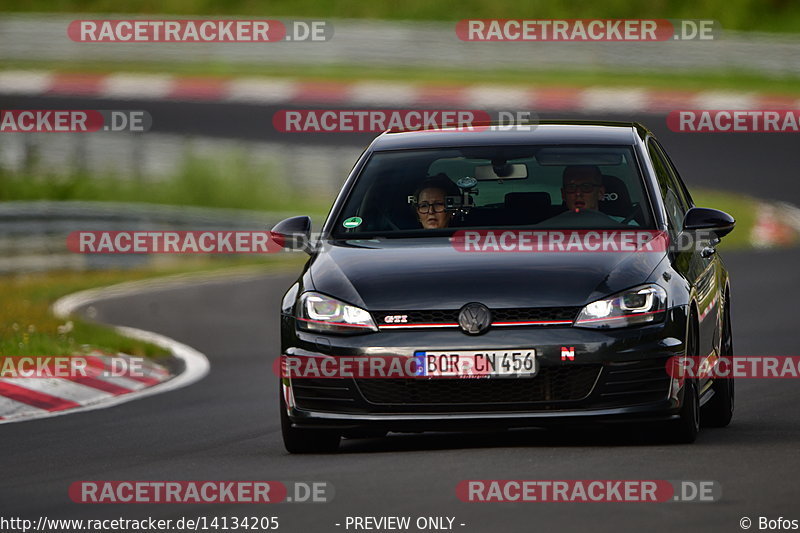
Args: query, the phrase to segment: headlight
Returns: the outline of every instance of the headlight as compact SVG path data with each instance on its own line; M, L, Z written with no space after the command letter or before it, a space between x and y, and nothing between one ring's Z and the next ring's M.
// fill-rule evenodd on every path
M299 328L303 330L328 333L352 334L378 330L369 312L361 308L349 305L336 299L319 293L307 292L302 295L298 304L297 323Z
M667 298L666 291L657 284L649 284L633 288L605 299L593 302L585 306L580 313L574 325L578 327L597 328L616 328L657 322L663 319L666 309Z

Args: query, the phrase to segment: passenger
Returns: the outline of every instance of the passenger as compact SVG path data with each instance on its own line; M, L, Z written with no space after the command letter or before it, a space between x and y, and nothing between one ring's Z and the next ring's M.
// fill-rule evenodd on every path
M460 190L445 174L441 173L435 176L426 178L417 189L414 195L414 206L420 223L424 229L440 229L449 227L456 211L447 209L447 197L460 197Z

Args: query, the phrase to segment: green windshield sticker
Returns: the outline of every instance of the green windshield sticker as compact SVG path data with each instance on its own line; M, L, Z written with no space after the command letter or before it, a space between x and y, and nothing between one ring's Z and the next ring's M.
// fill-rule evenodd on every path
M343 226L346 228L355 228L361 225L363 221L360 217L352 217L343 221Z

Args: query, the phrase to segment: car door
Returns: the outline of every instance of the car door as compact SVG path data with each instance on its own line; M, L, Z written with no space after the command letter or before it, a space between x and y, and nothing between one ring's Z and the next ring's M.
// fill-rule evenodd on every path
M673 254L675 267L689 282L694 292L698 312L699 332L698 355L707 356L717 351L720 293L718 286L719 261L713 244L706 235L695 241L694 236L683 232L683 222L686 212L694 205L673 165L655 139L651 138L648 143L648 150L654 166L667 213L671 241L677 244L676 250ZM699 383L701 391L706 380Z

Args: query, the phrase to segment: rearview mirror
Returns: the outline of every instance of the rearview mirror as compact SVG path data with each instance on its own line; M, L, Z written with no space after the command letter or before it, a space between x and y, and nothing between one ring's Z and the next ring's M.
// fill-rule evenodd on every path
M523 164L505 164L496 166L490 165L481 165L475 167L475 179L479 181L496 180L523 179L528 177L527 165Z
M719 239L731 232L735 226L735 220L731 215L719 210L708 208L694 207L687 212L684 219L683 227L685 231L696 231L705 230L713 232Z
M274 226L271 231L271 235L274 241L286 249L307 251L306 252L311 254L310 237L311 225L312 225L310 217L306 216L297 216L285 219Z

